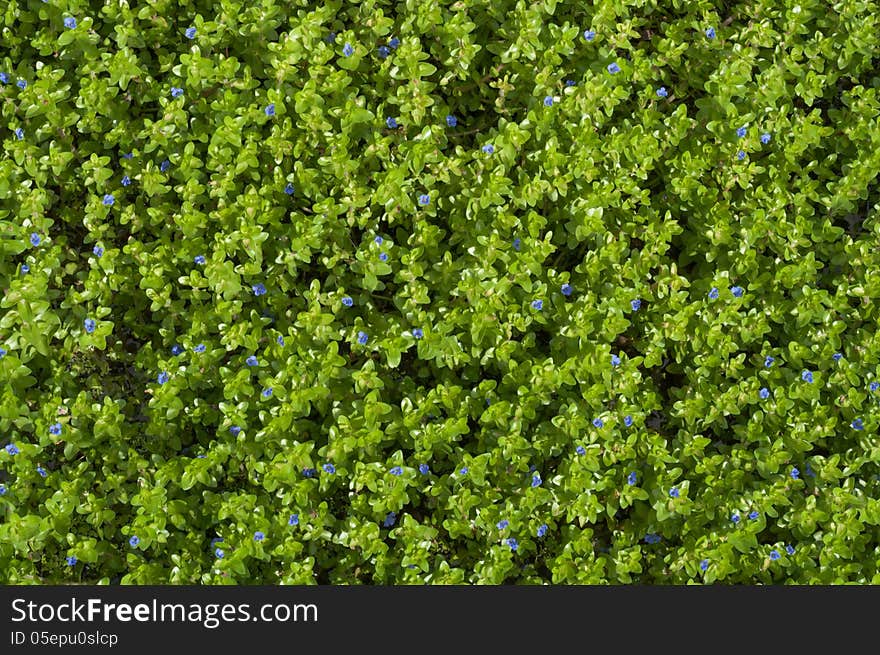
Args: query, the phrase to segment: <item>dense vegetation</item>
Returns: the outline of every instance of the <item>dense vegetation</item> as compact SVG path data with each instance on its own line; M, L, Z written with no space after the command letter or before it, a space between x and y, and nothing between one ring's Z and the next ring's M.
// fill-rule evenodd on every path
M831 583L880 581L878 400L880 224L878 220L880 11L875 2L806 0L557 2L553 0L309 2L210 0L7 0L0 16L0 348L0 582L205 583Z

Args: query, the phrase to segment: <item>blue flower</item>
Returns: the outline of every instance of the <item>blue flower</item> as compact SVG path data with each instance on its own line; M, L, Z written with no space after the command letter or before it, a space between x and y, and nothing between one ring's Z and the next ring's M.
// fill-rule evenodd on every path
M572 87L576 85L576 83L574 80L568 79L565 82L565 86L568 87Z
M172 98L176 98L181 96L184 92L185 91L181 88L172 86L171 89L171 94Z
M379 257L380 261L384 262L387 261L388 257L387 253L383 253L385 252L381 253L380 253Z
M265 285L262 283L258 283L252 286L252 291L256 297L257 296L265 295L267 292Z
M256 531L254 534L253 540L259 542L259 541L263 541L265 537L264 533L261 531Z
M521 239L516 237L512 243L513 247L516 251L520 251L521 243Z
M121 156L125 159L129 159L129 160L133 158L133 153L131 152L124 154Z
M240 433L242 428L240 426L235 425L231 426L230 426L229 430L232 435L237 437L239 433Z
M171 351L172 355L177 356L183 353L185 349L181 346L179 344L175 344L171 349Z
M199 353L205 352L206 348L207 347L203 344L199 344L194 348L194 352Z
M197 33L197 31L195 27L190 27L185 30L184 34L185 34L186 38L190 39L194 39Z
M169 375L167 372L163 371L159 375L158 374L157 381L160 385L163 384L169 380Z
M851 423L851 427L856 430L859 431L863 430L864 428L863 420L860 418L855 418Z
M656 95L659 97L664 98L668 96L668 94L667 89L664 87L666 86L662 86L656 90Z
M137 547L140 542L140 540L138 536L134 535L129 539L129 543L132 548Z
M25 80L21 79L19 80L18 80L16 84L19 88L23 90L27 88L27 83Z
M46 478L48 474L46 470L41 466L37 466L36 469L37 472L41 477Z
M312 478L317 474L317 470L313 468L304 468L302 472L304 477L308 478Z
M337 36L336 32L331 32L325 37L325 41L329 43L335 43L336 37Z
M288 520L288 524L291 526L295 526L299 524L299 515L297 514L291 514Z
M166 172L170 166L172 164L171 163L169 159L165 159L160 165L160 171L162 172Z
M709 27L705 32L706 37L710 39L714 39L716 35L715 30L713 27Z
M7 487L3 484L0 484L0 496L2 496L6 494L8 490L7 491Z
M418 328L414 328L411 332L413 338L418 339L419 339L423 338L424 334L422 329Z
M518 547L518 542L516 538L510 537L505 540L505 543L510 547L511 551L517 551Z
M537 300L532 301L531 306L533 309L541 311L543 306L543 301L539 299L535 299Z
M544 106L549 107L553 106L553 97L549 95L545 97L543 102Z
M246 364L249 366L258 366L259 363L257 358L253 354L246 359Z
M92 251L95 256L99 258L104 254L104 248L98 245L95 245Z
M365 332L359 330L357 340L360 345L365 345L367 342L369 337L368 336Z
M77 27L77 22L75 18L71 17L66 17L63 21L64 26L69 29L73 29Z
M419 204L424 206L429 204L430 202L430 196L427 194L423 194L421 195L420 195L418 200Z
M386 516L383 522L383 526L387 528L387 527L391 527L395 524L397 516L396 512L390 511Z
M746 126L742 126L736 130L737 137L739 138L743 138L746 136L747 130Z
M26 264L22 264L20 269L22 274L27 274L30 270L29 266Z
M329 474L333 474L337 471L336 470L335 466L331 463L325 463L322 467L323 471Z
M542 480L539 474L538 473L534 473L532 478L531 485L533 488L541 485L542 484Z
M121 180L121 182L122 186L126 187L130 185L131 184L131 180L129 176L128 175L124 175Z
M389 472L392 475L396 476L400 476L403 474L403 470L401 466L396 466L392 468L391 468Z
M733 295L738 298L743 296L744 291L743 287L737 286L735 286L730 289Z
M746 153L742 150L739 150L736 155L738 160L742 160L746 157Z
M795 553L795 549L792 545L787 545L786 544L785 549L788 555L792 555Z
M469 469L469 468L465 466L460 469L459 472L461 475L465 475L468 473Z
M9 78L8 74L4 72L0 72L0 83L5 84L9 83Z
M271 103L265 107L264 111L266 115L270 117L275 115L275 103Z
M710 291L708 295L709 298L713 300L718 298L719 296L719 291L717 287L713 287Z
M114 196L111 194L106 194L103 198L103 204L106 206L111 206L114 204L115 200Z
M400 42L399 38L395 37L392 37L388 42L389 47L393 49L395 49L399 46Z
M380 45L377 49L379 57L383 59L387 58L390 53L390 49L386 46L384 45Z
M347 57L351 56L354 52L354 50L353 46L349 43L345 43L343 50L343 55Z
M763 133L760 138L760 139L763 144L768 144L771 139L771 135L768 133Z
M798 469L796 468L792 468L790 473L790 477L796 481L799 477L800 473Z
M283 346L285 345L285 341L282 335L279 335L276 340L278 344L278 345Z
M377 236L374 238L374 242L379 245L381 245L384 241L382 237L381 236Z
M645 534L644 541L649 544L653 544L660 543L661 539L660 535L653 533Z
M353 306L354 302L352 298L348 296L344 296L341 301L344 306L349 307Z
M544 537L548 529L548 528L547 524L542 524L537 530L536 535L539 539L540 538Z
M573 290L570 284L566 283L561 286L561 293L565 296L567 297L571 295Z
M214 553L216 558L219 559L223 559L225 555L225 552L219 547L215 549Z
M390 129L394 129L398 127L397 121L392 117L387 117L385 123L386 121L386 126Z
M262 391L262 395L264 398L268 398L272 396L273 392L273 387L267 387Z
M735 513L731 515L731 521L735 524L739 523L741 519L740 515L737 513Z
M759 512L757 510L753 510L753 511L749 513L748 518L751 520L757 520L759 516Z
M808 370L803 370L801 376L802 380L808 383L812 383L813 381L813 377L812 373Z
M636 484L637 480L637 473L635 472L630 472L628 476L627 477L627 483L632 486Z
M62 427L61 424L56 422L49 427L49 433L54 436L60 435L62 431Z
M612 353L611 358L611 366L616 367L620 365L621 361L618 355Z
M591 30L587 30L583 33L583 37L586 41L591 42L595 39L596 33L595 31Z
M842 353L837 352L832 355L832 359L836 362L838 362L843 357Z
M699 564L701 571L705 571L704 572L708 569L709 565L709 560L707 559L703 559Z
M764 388L760 389L759 394L760 398L762 399L766 399L770 396L770 392L768 388L764 387Z
M94 332L96 327L96 323L92 318L87 318L84 322L84 327L86 332L90 334Z
M604 426L604 422L599 418L594 418L592 422L593 426L597 428L601 428Z
M776 549L770 551L769 557L771 561L775 561L779 559L780 559L781 555Z
M607 69L609 73L614 74L618 73L621 70L619 66L616 62L613 62L607 66Z
M880 382L874 381L872 381L869 385L869 390L872 392L876 392L879 388L880 390Z
M494 146L491 144L487 144L483 146L482 146L481 150L486 154L493 154L494 152Z
M32 246L36 247L40 245L41 241L41 237L36 233L32 233L30 236L30 242Z
M624 425L627 427L631 427L633 423L633 419L631 415L628 415L624 417Z
M586 451L584 447L580 444L575 450L578 455L584 455Z
M4 348L0 347L0 358L5 357L5 356L7 353L7 352Z
M295 187L292 183L288 182L284 189L285 194L289 195L293 195L295 191Z
M194 259L194 263L198 265L203 265L206 263L206 259L204 255L196 255Z
M78 561L76 556L69 556L66 558L66 562L68 566L75 566L77 562Z
M24 138L24 132L22 128L16 128L15 132L14 132L18 140L23 140Z
M775 362L775 358L769 355L765 357L764 365L766 369L772 367L773 363Z
M448 127L456 127L457 123L457 117L451 114L446 116L446 123Z
M678 498L680 497L680 493L677 487L674 487L669 490L669 495L673 498Z
M423 475L427 475L429 472L429 466L425 463L423 463L419 465L419 472Z

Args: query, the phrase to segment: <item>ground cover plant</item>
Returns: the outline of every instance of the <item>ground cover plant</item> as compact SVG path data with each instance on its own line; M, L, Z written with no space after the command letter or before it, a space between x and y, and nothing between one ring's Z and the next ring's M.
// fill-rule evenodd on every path
M815 0L558 2L554 0L321 2L6 0L0 23L0 583L386 584L867 583L880 581L878 458L878 175L880 154L877 2Z

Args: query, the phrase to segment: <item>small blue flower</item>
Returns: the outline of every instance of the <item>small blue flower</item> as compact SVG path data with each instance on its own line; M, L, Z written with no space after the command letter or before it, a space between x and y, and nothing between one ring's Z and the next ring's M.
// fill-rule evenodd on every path
M630 304L631 304L632 311L637 311L640 309L641 305L641 300L639 299L633 299L635 300L631 300Z
M374 238L374 242L379 245L381 245L384 241L382 237L381 236L377 236Z
M730 289L733 295L738 298L743 296L744 291L743 287L739 286L735 286Z
M505 543L510 547L511 551L517 551L518 547L518 542L516 538L510 537L505 540Z
M746 137L747 129L744 125L736 130L737 138L742 138Z
M739 523L741 519L740 515L737 513L735 513L731 515L731 521L735 524Z
M95 256L99 258L104 254L104 248L98 245L95 245L92 251Z
M413 338L418 339L419 339L423 338L424 334L422 329L418 328L414 328L411 332Z
M140 540L138 536L134 535L129 539L129 542L130 546L134 548L137 547L140 542Z
M26 264L22 264L20 269L22 274L27 274L30 270L29 266Z
M166 172L170 166L172 164L171 163L169 159L165 159L160 165L160 171L162 172Z
M796 468L792 468L790 473L790 477L796 481L799 477L800 473L798 469Z
M628 476L627 477L627 483L631 486L636 484L637 480L637 473L635 472L630 472Z
M543 307L543 301L539 299L535 299L537 300L532 301L531 306L533 309L541 311Z
M23 90L27 88L27 83L25 80L21 79L19 80L18 80L16 84L19 88Z
M746 157L746 153L742 150L739 150L737 153L737 159L741 161L742 160Z
M469 469L469 468L465 466L460 469L459 472L461 475L465 475L468 473Z
M760 389L759 394L760 398L762 399L766 399L770 396L770 392L768 388L764 387L764 388Z
M335 466L331 463L325 463L322 467L323 471L329 474L333 474L337 471L336 470Z
M6 494L8 490L6 486L4 484L0 484L0 496L2 496Z
M203 265L206 263L206 259L204 255L196 255L194 259L194 263L198 265Z
M214 553L216 558L219 559L223 559L225 555L225 552L219 547L215 549Z
M267 387L262 391L262 395L264 398L268 398L272 396L273 392L273 387Z
M565 296L567 297L571 295L573 290L572 289L571 285L567 283L566 283L561 286L561 293Z
M391 527L395 524L397 516L396 512L390 511L386 516L383 522L383 526L387 528Z
M5 449L9 455L13 456L19 454L20 452L19 448L14 444L11 443L7 445L6 444Z
M237 437L239 433L240 433L242 428L240 426L234 425L230 426L229 430L232 435L236 437Z
M703 559L699 564L701 571L705 571L704 572L708 569L709 565L709 560L707 559Z
M388 44L390 48L395 49L400 45L400 39L396 37L391 37L393 38L389 39Z
M420 205L427 206L430 202L430 196L427 194L424 194L420 195L418 200Z
M169 379L169 375L168 373L163 371L159 375L158 374L157 381L160 385L166 383Z
M313 478L316 474L317 476L317 470L313 468L304 468L302 472L304 477L309 478Z
M284 189L285 194L289 195L293 195L295 191L295 187L292 183L288 182Z
M75 566L77 562L78 561L76 556L69 556L66 558L66 562L68 566Z
M299 524L299 515L297 514L291 514L288 520L288 524L291 526L295 526Z
M769 355L765 357L764 365L766 369L772 367L773 363L775 362L775 358Z
M264 540L265 536L263 532L261 531L256 531L254 534L253 540L259 542Z
M781 555L776 549L770 551L769 557L771 561L775 561L779 559L780 559Z
M864 429L863 419L859 418L855 418L851 423L851 427L855 430L860 431Z
M425 463L423 463L419 465L419 472L423 475L427 475L429 472L429 466Z
M540 538L544 537L548 529L548 527L546 524L542 524L537 530L536 537Z
M538 473L534 473L531 482L531 487L533 488L541 485L542 484L542 480L539 474Z
M257 296L265 295L267 292L265 285L262 283L258 283L252 286L252 291L256 297Z
M194 39L197 33L197 31L195 27L190 27L185 30L184 34L185 34L186 38L190 39Z
M331 31L325 38L325 41L329 43L335 43L337 34L336 33Z
M451 114L446 116L446 123L448 127L456 127L457 125L457 117Z
M285 345L285 341L282 335L279 335L276 340L278 344L278 345L283 346Z
M86 332L90 334L94 332L96 327L96 323L92 318L87 318L84 322L84 327Z
M631 427L633 423L633 419L631 415L627 415L624 419L624 425L627 427Z
M369 337L368 336L365 332L359 330L357 340L360 345L365 345L367 342Z
M37 466L36 469L37 472L41 477L46 478L48 474L46 470L41 466Z
M509 525L509 521L506 519L502 519L496 525L497 529L502 530L506 529Z
M114 204L115 200L114 196L111 194L106 194L103 198L103 204L106 206L111 206Z
M60 435L62 431L62 427L61 424L56 422L49 427L49 433L54 436Z
M616 62L613 62L607 66L607 69L609 73L614 74L618 73L621 70L619 66Z
M387 261L388 257L387 253L383 253L385 252L381 253L380 253L379 257L380 261L384 262Z
M837 352L832 355L832 357L833 361L838 362L843 357L842 353Z
M601 418L594 418L592 422L593 426L597 428L601 428L605 425Z
M768 144L771 139L771 135L768 133L763 133L760 138L760 139L763 144Z
M344 296L341 301L344 306L349 307L353 306L354 302L352 298L348 296Z
M880 382L874 381L872 381L869 385L869 390L872 392L876 392L879 388L880 390Z
M714 39L716 35L715 30L713 27L709 27L705 32L706 37L710 39Z
M568 79L565 82L565 86L568 87L572 87L576 85L576 83L574 80Z
M4 72L0 72L0 83L4 84L4 85L8 83L9 82L9 78L8 74Z
M491 144L487 144L481 147L482 151L486 154L493 154L494 152L494 146Z
M710 291L708 295L709 298L713 300L718 298L719 296L719 291L717 287L713 287Z
M175 344L171 349L171 351L172 355L177 356L183 353L185 349L181 346L179 344Z
M595 39L596 33L595 31L591 30L587 30L583 33L583 37L586 41L591 42Z
M795 549L792 545L787 545L786 544L785 549L788 555L792 555L795 553Z
M0 358L4 358L7 353L7 352L4 348L0 347Z
M64 26L69 29L73 29L77 27L77 22L75 18L71 17L66 17L63 21Z
M403 470L401 466L396 466L392 468L391 468L389 472L392 475L396 476L400 476L403 474Z
M128 175L124 175L121 180L121 182L122 186L126 187L130 185L131 184L131 180L129 176Z
M258 359L253 354L246 359L246 363L247 365L252 367L260 365L259 364Z
M203 344L199 344L194 348L194 352L198 353L202 353L205 352L206 348L207 347Z
M125 159L129 159L129 160L133 158L133 153L131 152L121 155Z
M398 127L398 124L394 117L387 117L385 123L386 121L386 126L390 129L394 129Z
M649 544L655 544L660 542L662 538L657 534L653 533L645 534L644 541Z
M575 450L578 455L584 455L586 452L585 448L581 445L579 445Z
M275 115L275 103L271 103L265 107L264 111L266 115L270 117Z
M181 88L172 86L171 89L171 94L172 98L176 98L182 96L184 92L185 91Z
M387 58L390 53L390 49L386 46L382 45L378 47L377 51L380 58L383 59Z
M549 107L553 106L553 97L549 95L545 97L543 102L544 106Z
M749 513L748 518L751 520L757 520L759 516L759 512L756 510L754 510Z
M813 374L808 370L803 370L801 376L802 380L808 383L813 383Z
M678 487L674 487L669 490L669 495L673 498L678 498L680 497L680 493Z
M656 90L656 95L661 98L664 98L668 96L668 94L667 89L664 87L666 86L662 86Z
M618 355L612 353L611 358L611 366L616 367L620 365L621 361Z
M513 247L516 251L520 251L521 245L521 239L516 237L512 243Z
M41 241L41 237L36 233L32 233L30 236L30 242L32 246L36 247L40 245Z
M24 138L24 130L21 128L17 128L14 132L18 140L23 140Z
M343 55L347 57L353 55L354 51L354 50L353 46L349 43L345 43L343 50Z

